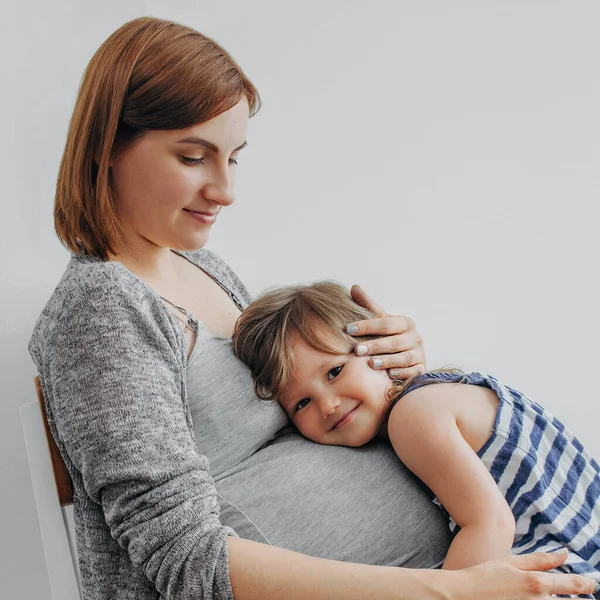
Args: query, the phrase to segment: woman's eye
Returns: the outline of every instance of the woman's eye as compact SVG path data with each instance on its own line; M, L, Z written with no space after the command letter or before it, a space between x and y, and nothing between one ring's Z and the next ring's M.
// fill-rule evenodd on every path
M305 398L301 400L295 405L294 412L299 412L297 411L301 410L307 406L310 402L310 398Z
M181 156L181 159L184 164L192 166L201 165L205 163L204 157L196 158ZM229 165L238 165L237 158L229 158Z
M343 365L340 365L335 367L328 371L327 376L327 380L330 381L334 379L340 374L343 369Z
M199 158L194 158L182 156L181 159L185 164L193 166L198 165L204 164L204 159L203 157Z

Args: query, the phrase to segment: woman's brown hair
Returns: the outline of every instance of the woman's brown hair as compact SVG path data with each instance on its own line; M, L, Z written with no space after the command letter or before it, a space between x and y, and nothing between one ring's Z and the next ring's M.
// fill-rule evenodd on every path
M121 242L121 231L111 195L109 162L115 154L123 151L149 130L182 129L208 121L231 108L245 97L249 104L251 117L260 108L260 99L256 89L230 55L215 42L190 28L170 21L144 17L126 23L111 35L100 47L90 61L83 76L70 124L57 182L54 214L56 231L61 242L74 253L84 253L105 260L112 254Z

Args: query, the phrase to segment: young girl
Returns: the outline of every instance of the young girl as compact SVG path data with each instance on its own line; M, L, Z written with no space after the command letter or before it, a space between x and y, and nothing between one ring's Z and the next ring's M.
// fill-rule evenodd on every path
M357 339L345 332L345 323L367 318L371 315L353 302L346 288L328 281L307 286L281 288L263 295L242 313L234 331L234 351L251 369L257 393L263 399L276 398L303 435L321 444L362 446L378 435L387 436L403 462L433 491L439 504L449 513L452 529L457 531L443 566L447 569L460 569L510 553L522 554L539 550L554 551L566 546L570 553L563 570L588 575L600 582L600 471L597 463L560 421L527 397L486 374L443 371L426 373L404 382L391 383L385 373L369 368L365 358L353 352Z

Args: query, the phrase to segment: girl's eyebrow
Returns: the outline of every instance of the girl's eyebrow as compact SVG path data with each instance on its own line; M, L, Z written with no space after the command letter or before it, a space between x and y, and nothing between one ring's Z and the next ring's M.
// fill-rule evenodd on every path
M288 383L287 390L284 392L285 398L282 397L282 394L279 394L278 399L279 403L290 417L293 415L293 407L298 401L306 396L303 389L301 384L299 389L291 389Z
M291 419L293 415L293 411L291 409L296 401L288 399L289 400L285 401L279 397L279 402L282 407L286 413Z
M183 143L194 144L202 146L210 150L218 155L220 152L219 148L216 145L209 141L196 136L192 136L177 141L176 143ZM245 140L241 145L235 148L233 152L237 152L241 150L249 144Z

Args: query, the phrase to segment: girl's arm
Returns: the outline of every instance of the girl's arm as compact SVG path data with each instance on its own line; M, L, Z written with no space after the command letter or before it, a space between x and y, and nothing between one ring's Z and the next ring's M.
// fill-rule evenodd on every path
M490 473L465 439L461 430L472 432L478 418L477 402L486 403L488 399L484 388L459 384L431 384L410 392L395 406L390 415L388 429L390 439L399 457L434 493L461 529L452 542L444 564L444 569L460 569L506 555L510 552L514 536L515 525L512 513Z

